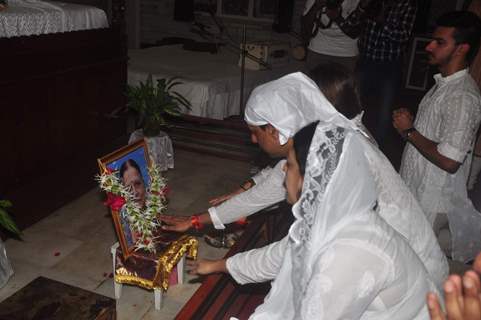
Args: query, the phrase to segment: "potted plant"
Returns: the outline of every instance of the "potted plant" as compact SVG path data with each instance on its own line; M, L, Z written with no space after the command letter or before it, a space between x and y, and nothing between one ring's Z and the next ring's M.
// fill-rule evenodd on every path
M4 228L18 237L20 237L21 233L17 226L9 215L6 210L12 206L11 202L7 200L0 200L0 226ZM0 288L4 286L13 274L13 270L6 254L6 250L3 242L0 237Z
M128 97L127 109L137 114L137 126L142 127L144 136L155 136L159 134L162 126L166 124L165 115L176 116L181 116L182 106L190 110L191 106L190 102L184 97L172 89L181 83L176 78L158 79L155 84L152 79L152 75L149 75L145 83L141 81L138 86L127 86L127 99Z
M8 200L0 200L0 226L2 227L13 234L19 237L21 236L21 232L20 231L16 225L13 220L9 215L7 211L7 209L8 209L12 207L12 203Z

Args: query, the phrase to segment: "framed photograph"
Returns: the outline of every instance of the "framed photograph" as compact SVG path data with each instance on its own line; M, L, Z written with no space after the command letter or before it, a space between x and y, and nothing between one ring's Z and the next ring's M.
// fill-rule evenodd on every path
M124 185L131 187L135 197L135 201L138 201L141 206L145 205L147 190L150 184L150 180L148 170L150 163L147 146L143 139L137 142L119 149L99 159L98 163L101 173L108 171L117 173L120 180ZM132 231L123 206L118 210L111 210L112 216L119 241L124 257L127 258L132 254L136 240L136 234Z
M428 55L425 49L427 45L431 40L431 38L425 37L415 37L413 40L410 52L408 71L406 76L406 80L405 87L409 89L413 89L421 91L425 91L431 86L433 81L432 77L434 72L433 71L428 64Z

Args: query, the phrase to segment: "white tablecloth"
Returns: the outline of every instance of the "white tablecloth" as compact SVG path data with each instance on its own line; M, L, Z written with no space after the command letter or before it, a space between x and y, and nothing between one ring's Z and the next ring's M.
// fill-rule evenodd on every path
M109 27L106 13L102 10L92 6L58 2L51 2L35 0L8 0L8 7L0 13L0 37L10 37L25 36L54 33L103 28Z
M137 85L140 81L145 82L150 73L154 80L163 78L178 77L183 84L173 88L187 98L192 103L192 111L184 110L185 113L190 115L221 120L230 116L240 114L240 84L241 70L238 65L239 54L222 47L220 52L216 54L183 50L181 45L172 45L129 51L128 81L129 85ZM253 71L245 70L244 104L254 88L259 85L278 78L290 72L299 71L302 67L302 63L292 62L285 66L268 70Z

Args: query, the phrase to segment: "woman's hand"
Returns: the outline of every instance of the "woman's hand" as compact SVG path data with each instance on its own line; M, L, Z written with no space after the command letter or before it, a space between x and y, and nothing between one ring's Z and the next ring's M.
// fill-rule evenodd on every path
M223 272L227 273L226 264L226 259L217 260L199 259L195 261L189 260L187 261L187 265L190 269L188 271L189 274L200 275L206 275L219 272Z
M158 218L163 222L162 227L163 230L179 232L184 232L190 229L192 225L191 220L191 216L178 216L166 215L162 215Z

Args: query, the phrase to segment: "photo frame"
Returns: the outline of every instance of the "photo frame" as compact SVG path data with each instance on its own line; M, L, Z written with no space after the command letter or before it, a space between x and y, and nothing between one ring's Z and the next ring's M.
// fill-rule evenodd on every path
M425 49L427 45L432 39L428 37L422 37L418 36L413 39L411 47L408 67L408 71L406 77L405 87L408 89L412 89L422 91L426 91L431 85L433 81L432 78L433 72L427 62L428 60L428 55Z
M138 197L138 201L145 201L145 193L150 184L150 178L148 172L148 168L150 165L150 160L147 145L143 139L131 144L123 147L97 160L101 174L110 171L119 172L123 172L123 177L118 176L121 180L126 179L128 184L133 186L134 194ZM129 222L124 215L122 209L118 210L111 209L112 216L116 232L124 258L127 259L134 251L135 239L135 235L130 229ZM142 195L142 188L144 193Z

